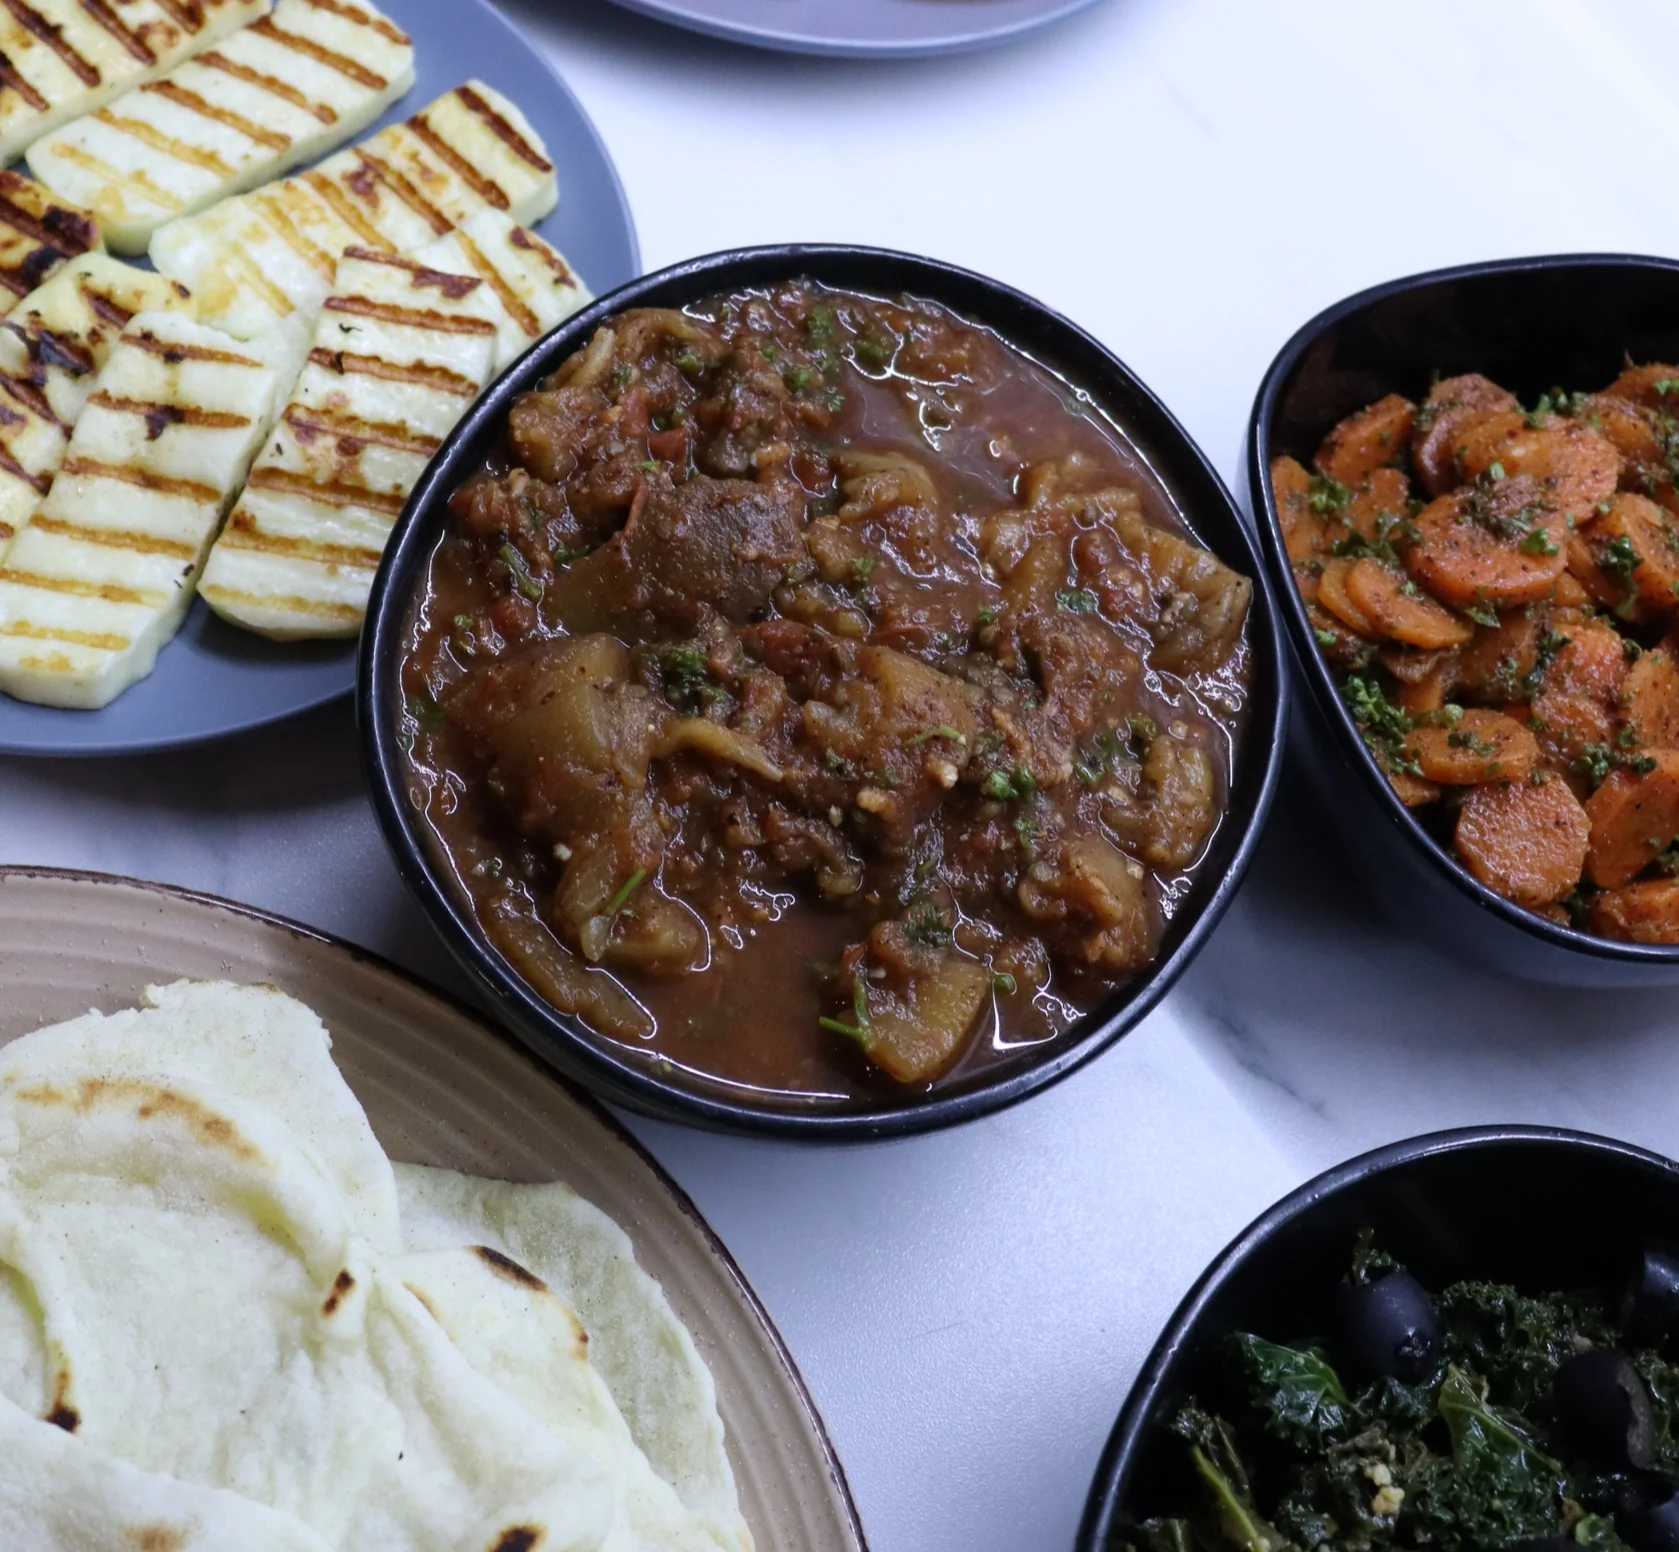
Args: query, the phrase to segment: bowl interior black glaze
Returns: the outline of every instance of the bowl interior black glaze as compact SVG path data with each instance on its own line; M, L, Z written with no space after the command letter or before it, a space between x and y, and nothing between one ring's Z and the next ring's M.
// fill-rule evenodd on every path
M1466 1277L1512 1282L1527 1292L1598 1286L1610 1291L1630 1266L1642 1235L1679 1236L1679 1165L1619 1142L1570 1132L1514 1127L1471 1129L1416 1138L1358 1158L1312 1181L1265 1213L1218 1258L1175 1312L1126 1401L1096 1474L1076 1552L1112 1552L1134 1522L1197 1501L1181 1443L1163 1425L1189 1395L1216 1393L1225 1372L1219 1349L1228 1332L1244 1329L1283 1342L1325 1329L1331 1293L1346 1271L1355 1236L1365 1226L1431 1290Z
M1518 907L1474 880L1398 799L1358 734L1314 638L1290 570L1276 517L1268 466L1275 457L1289 454L1308 465L1325 433L1342 418L1392 391L1420 399L1433 377L1476 371L1510 388L1527 404L1552 387L1599 388L1618 374L1628 353L1639 361L1679 359L1679 261L1619 256L1563 256L1503 261L1407 278L1354 296L1308 323L1280 352L1259 391L1250 426L1247 478L1264 555L1293 652L1317 710L1370 802L1360 804L1359 822L1394 827L1454 892L1489 914L1504 936L1524 935L1529 944L1493 949L1501 967L1547 979L1635 985L1657 968L1679 973L1679 947L1624 943L1578 932Z
M527 353L456 428L411 495L374 582L358 672L358 715L371 798L402 875L447 943L503 1019L546 1060L611 1101L665 1118L718 1128L799 1137L878 1137L926 1130L971 1118L1023 1098L1076 1068L1139 1021L1175 981L1221 916L1247 867L1275 788L1286 722L1286 680L1275 613L1250 535L1219 476L1169 412L1121 362L1090 336L1034 300L986 278L924 259L869 248L788 246L709 255L635 282L597 301ZM938 301L985 326L1088 392L1125 432L1173 496L1201 541L1256 584L1249 629L1252 669L1247 715L1225 815L1200 870L1198 885L1170 925L1154 964L1059 1039L925 1099L825 1107L742 1098L741 1089L664 1076L648 1060L600 1038L544 1001L489 943L435 861L406 788L406 758L398 739L399 669L408 612L453 490L499 445L511 401L550 373L608 317L631 306L681 306L709 295L799 277L874 294L908 293Z

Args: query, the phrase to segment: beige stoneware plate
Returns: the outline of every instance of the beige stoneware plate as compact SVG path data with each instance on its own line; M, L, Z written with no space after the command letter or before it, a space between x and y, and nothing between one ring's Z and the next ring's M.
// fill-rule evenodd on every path
M712 1369L744 1509L760 1552L864 1552L864 1538L842 1473L817 1412L780 1338L730 1257L680 1190L605 1112L567 1087L465 1010L379 959L275 917L163 886L81 873L0 867L0 1042L94 1008L109 1012L134 1003L143 986L185 977L271 983L315 1008L330 1029L337 1061L392 1158L522 1182L562 1180L611 1215L630 1236L642 1266L659 1281Z

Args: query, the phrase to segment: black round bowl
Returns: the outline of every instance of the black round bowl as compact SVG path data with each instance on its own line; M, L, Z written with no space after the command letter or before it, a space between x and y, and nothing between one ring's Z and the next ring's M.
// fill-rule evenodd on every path
M874 1138L924 1131L965 1120L1018 1101L1075 1069L1130 1029L1159 1001L1212 932L1247 868L1275 789L1286 721L1286 679L1273 607L1249 533L1223 483L1189 436L1153 394L1103 345L1040 303L995 281L926 259L851 246L777 246L700 257L624 286L569 320L516 364L468 414L423 475L400 518L374 582L358 672L358 716L373 805L403 877L448 946L501 1019L554 1067L608 1100L662 1118L719 1129L802 1138ZM545 1001L489 942L433 855L408 794L406 757L398 738L399 663L408 614L423 567L441 529L448 496L499 443L511 402L557 368L608 317L631 306L683 306L706 296L798 277L877 294L909 293L933 299L988 327L1091 395L1132 440L1175 497L1202 543L1256 583L1249 632L1253 665L1248 710L1227 809L1193 892L1171 923L1155 963L1058 1040L925 1099L829 1106L754 1103L734 1092L665 1076L637 1053L601 1038Z
M1223 1341L1238 1329L1285 1342L1327 1325L1333 1292L1346 1271L1355 1237L1366 1226L1430 1289L1469 1277L1508 1282L1529 1293L1602 1284L1606 1292L1632 1262L1643 1235L1679 1236L1679 1164L1629 1145L1572 1131L1510 1126L1448 1131L1411 1139L1362 1156L1317 1177L1263 1214L1220 1255L1182 1302L1149 1356L1124 1404L1097 1470L1075 1552L1118 1552L1134 1523L1196 1501L1182 1443L1163 1426L1187 1398L1216 1390L1224 1367Z
M1635 988L1679 983L1679 946L1633 944L1600 938L1526 911L1480 884L1399 800L1357 731L1316 642L1293 578L1276 517L1269 467L1275 456L1291 455L1308 465L1323 436L1339 419L1393 391L1420 398L1434 374L1483 373L1530 402L1556 384L1578 389L1606 384L1620 371L1627 353L1640 360L1679 360L1679 261L1589 254L1498 261L1410 277L1368 290L1330 308L1302 328L1278 355L1259 390L1250 425L1246 486L1280 614L1315 715L1297 717L1295 738L1316 794L1387 914L1450 955L1517 977L1562 985Z

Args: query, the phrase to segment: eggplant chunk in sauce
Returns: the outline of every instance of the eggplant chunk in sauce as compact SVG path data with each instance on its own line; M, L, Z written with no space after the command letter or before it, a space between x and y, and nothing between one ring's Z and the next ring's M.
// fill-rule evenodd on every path
M505 454L457 491L412 622L404 666L416 795L487 933L549 999L604 1034L735 1086L856 1097L916 1091L1053 1037L1148 964L1221 815L1248 667L1243 632L1252 587L1187 536L1166 495L1122 438L1059 380L991 334L926 301L878 300L799 283L695 306L621 314L510 412Z

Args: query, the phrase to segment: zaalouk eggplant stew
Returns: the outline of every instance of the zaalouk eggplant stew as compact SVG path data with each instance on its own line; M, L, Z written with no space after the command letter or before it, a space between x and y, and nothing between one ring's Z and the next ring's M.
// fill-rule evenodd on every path
M504 453L457 491L412 618L403 670L415 797L486 934L551 1004L662 1065L738 1087L839 1100L911 1095L1056 1036L1150 962L1222 815L1248 672L1244 630L1252 587L1188 537L1164 488L1086 397L985 329L923 299L866 297L802 282L615 317L510 413Z

